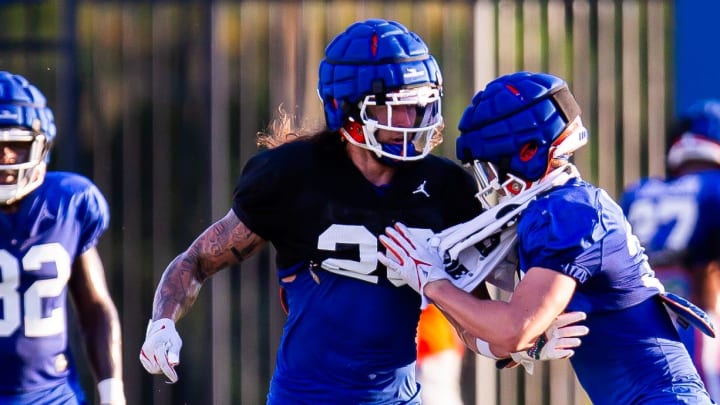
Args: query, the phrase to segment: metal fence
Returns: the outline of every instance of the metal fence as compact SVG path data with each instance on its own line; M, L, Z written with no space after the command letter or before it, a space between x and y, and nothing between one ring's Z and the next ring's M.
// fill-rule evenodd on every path
M648 0L428 1L83 1L79 0L11 1L0 1L0 69L22 73L45 92L57 116L59 135L51 169L73 170L90 176L111 202L112 227L100 244L112 293L120 310L124 332L125 382L129 404L263 404L284 317L278 302L272 247L236 268L225 270L208 282L190 314L177 324L184 341L179 384L168 385L146 374L136 359L143 340L155 286L166 264L202 230L231 207L231 190L243 164L256 151L255 134L271 121L280 104L301 122L320 123L323 114L316 93L317 68L326 43L354 20L377 17L399 20L425 38L442 67L445 84L444 114L449 125L439 153L454 157L455 124L474 92L495 76L517 70L547 71L567 78L580 104L592 141L575 158L585 177L618 196L624 185L642 175L664 173L664 130L672 105L672 2ZM463 394L467 404L580 404L588 402L566 361L543 365L532 377L519 370L496 371L491 361L467 355L464 363ZM89 371L82 376L91 392Z

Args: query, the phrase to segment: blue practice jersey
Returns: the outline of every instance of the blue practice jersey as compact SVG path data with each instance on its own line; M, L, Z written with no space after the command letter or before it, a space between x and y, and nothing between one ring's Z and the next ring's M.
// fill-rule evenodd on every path
M109 224L109 213L106 201L99 191L88 179L72 173L48 172L42 184L19 202L19 210L11 215L0 212L0 396L47 390L66 383L70 367L67 326L67 285L73 263L78 256L95 245Z
M588 315L585 323L591 330L570 360L581 384L594 404L644 404L711 403L698 374L665 309L657 297L663 288L648 264L642 248L632 233L620 207L602 190L579 179L574 179L540 197L529 205L520 218L518 226L520 268L526 271L533 267L545 267L565 274L577 280L577 288L568 306L567 311L585 311Z
M643 179L628 188L622 198L622 206L636 234L644 246L654 268L668 290L684 296L701 298L701 291L692 291L692 277L705 274L705 267L711 260L720 260L720 170L708 170L667 179L651 178ZM715 398L720 398L720 355L718 341L693 330L680 329L681 335L708 389ZM704 308L717 326L718 320L715 308ZM694 288L698 288L702 278L696 278Z
M476 216L480 211L480 203L473 197L477 189L470 175L450 160L434 156L400 165L391 184L380 189L367 181L345 154L343 145L333 140L292 142L259 154L248 162L236 188L234 212L253 232L272 242L276 250L280 279L295 274L293 282L280 282L286 293L289 312L280 345L268 400L272 404L300 403L315 404L380 404L419 403L419 395L415 379L416 331L419 315L420 298L411 288L387 277L386 270L375 258L380 245L377 237L396 221L403 222L417 232L434 232Z
M633 227L633 231L639 238L652 262L661 265L672 265L687 266L702 265L712 260L720 258L720 184L720 170L710 170L664 180L657 178L647 178L628 188L621 201L623 209Z

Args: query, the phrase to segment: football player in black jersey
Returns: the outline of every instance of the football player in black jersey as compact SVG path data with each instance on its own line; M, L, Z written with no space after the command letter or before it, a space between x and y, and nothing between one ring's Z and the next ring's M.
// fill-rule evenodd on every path
M149 373L164 374L172 383L179 379L175 371L182 343L174 324L191 308L205 280L221 269L244 260L271 242L277 251L278 281L285 292L288 314L267 399L268 404L315 403L420 403L419 387L415 379L416 333L421 301L418 295L400 280L388 278L385 268L377 262L378 237L386 227L398 221L408 225L419 236L427 236L480 214L481 206L474 196L477 191L473 178L451 160L429 154L440 141L443 122L441 111L442 79L438 66L423 40L398 22L374 19L352 24L329 44L319 68L318 92L322 100L327 124L324 130L258 153L247 163L236 186L232 207L226 215L200 234L192 244L167 266L155 293L151 320L139 358Z

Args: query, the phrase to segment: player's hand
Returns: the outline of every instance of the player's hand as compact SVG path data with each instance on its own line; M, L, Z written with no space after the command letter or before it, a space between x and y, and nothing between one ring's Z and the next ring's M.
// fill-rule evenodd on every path
M444 269L442 260L436 252L429 248L427 242L413 235L406 226L397 222L394 227L386 227L386 235L379 235L379 240L388 252L388 256L378 251L378 260L385 265L390 273L403 280L415 290L423 296L423 308L429 303L422 293L426 284L441 279L448 279L449 277Z
M536 341L533 347L524 352L511 353L511 358L515 365L511 362L506 364L502 367L513 367L519 364L523 366L529 374L533 373L535 360L554 360L568 358L574 354L574 349L581 345L581 337L589 334L589 328L583 325L576 325L576 323L586 319L586 313L578 311L560 314L551 324L549 328Z
M168 378L170 383L174 383L178 381L178 377L174 367L179 364L179 355L182 345L182 341L175 328L175 324L173 320L167 318L163 318L158 320L149 322L146 334L146 338L143 344L139 358L144 368L151 374L163 374Z

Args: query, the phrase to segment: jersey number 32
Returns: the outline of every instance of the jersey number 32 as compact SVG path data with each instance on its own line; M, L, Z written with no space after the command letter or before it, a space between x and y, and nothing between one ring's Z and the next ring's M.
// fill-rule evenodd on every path
M0 249L0 300L3 310L0 314L0 337L5 337L14 333L21 325L21 315L23 318L25 337L41 337L55 335L63 332L65 327L65 320L64 305L53 309L48 317L43 315L43 298L60 296L67 284L70 274L71 263L69 254L62 245L55 243L35 245L19 260L5 249ZM54 264L58 273L55 278L44 279L33 282L23 294L19 293L21 269L28 273L41 270L43 264Z

